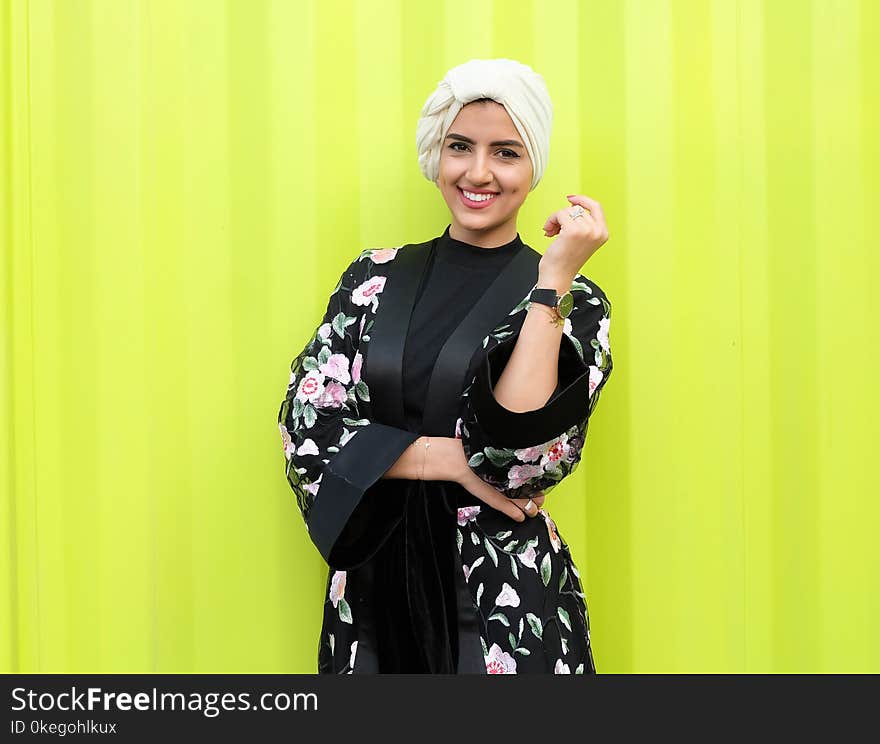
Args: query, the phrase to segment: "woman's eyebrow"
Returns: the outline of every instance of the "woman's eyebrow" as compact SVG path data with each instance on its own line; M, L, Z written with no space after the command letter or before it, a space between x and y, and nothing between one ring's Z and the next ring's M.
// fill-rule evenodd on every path
M490 143L490 147L499 146L512 146L521 148L525 148L518 140L498 140ZM462 141L469 144L476 144L475 142L466 136L455 133L449 133L446 138L448 139L452 138L453 139Z

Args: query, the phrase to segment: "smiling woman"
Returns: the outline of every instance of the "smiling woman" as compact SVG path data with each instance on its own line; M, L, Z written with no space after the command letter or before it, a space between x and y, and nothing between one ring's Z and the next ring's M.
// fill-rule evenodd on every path
M417 132L420 167L439 189L452 215L444 234L423 242L359 251L332 291L322 323L291 365L289 384L278 414L287 477L314 543L329 565L317 671L332 673L595 673L585 596L568 547L543 504L545 495L579 466L589 420L612 368L609 340L610 304L599 286L577 272L605 232L598 203L584 197L578 213L556 212L544 226L560 235L543 256L521 241L516 216L528 193L539 183L547 159L552 110L542 77L523 64L502 60L473 60L450 71L424 105Z

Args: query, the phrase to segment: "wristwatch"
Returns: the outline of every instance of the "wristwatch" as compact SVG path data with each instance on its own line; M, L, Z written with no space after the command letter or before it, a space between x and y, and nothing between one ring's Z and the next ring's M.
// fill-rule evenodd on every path
M570 314L573 308L573 297L570 291L566 291L563 295L557 295L555 289L551 288L534 288L530 295L530 301L536 303L545 305L553 309L557 317L557 324L562 324Z

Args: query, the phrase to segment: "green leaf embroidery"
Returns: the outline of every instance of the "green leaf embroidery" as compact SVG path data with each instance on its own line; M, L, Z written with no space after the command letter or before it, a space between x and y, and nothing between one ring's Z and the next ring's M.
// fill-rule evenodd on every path
M329 642L331 653L331 655L334 651L335 645L335 641L334 634L330 633L329 636Z
M478 535L474 532L471 532L471 538L472 542L475 546L479 544L479 539Z
M505 614L498 612L500 613L495 613L488 618L489 621L494 620L492 619L502 622L502 624L508 627L510 626L509 621Z
M518 571L518 567L516 558L512 555L510 556L511 564L511 569L514 576L518 581L519 578Z
M475 467L479 466L483 462L485 458L482 452L477 452L471 456L468 462L469 467Z
M352 625L352 616L350 608L348 604L344 598L340 598L337 607L339 615L341 621Z
M548 585L551 577L552 571L551 561L549 552L544 555L540 565L540 570L541 576L544 586Z
M304 421L307 428L313 427L316 421L317 415L315 409L310 405L305 405L303 414L304 416Z
M485 639L484 639L481 634L480 639L480 640L484 656L488 656L488 650Z
M302 364L303 369L307 371L313 371L318 369L318 363L314 357L308 356L303 359Z
M568 613L563 607L558 607L557 612L560 619L565 626L570 632L572 630L570 622L570 618Z
M292 409L294 418L301 415L303 410L303 405L302 401L298 398L293 398L293 405Z
M463 541L463 537L462 533L460 529L456 529L456 541L459 552L461 552Z
M542 624L539 618L533 613L527 613L526 618L532 632L539 640L542 639Z
M510 463L515 457L513 450L507 449L498 449L486 446L484 450L486 456L495 467L503 467Z
M575 674L584 674L584 665L585 664L581 663L576 667Z
M505 531L499 532L494 535L495 539L500 540L506 539L512 535L512 531L509 530Z
M495 550L488 540L489 539L484 538L484 546L486 550L493 562L496 567L498 566L498 559L497 554Z
M479 605L480 601L484 588L484 584L481 582L479 585L476 595L476 600L478 607Z
M343 418L343 423L348 426L366 426L370 424L370 419L359 419Z
M524 618L521 617L519 622L518 631L518 639L521 639L524 629Z
M319 351L317 358L319 365L323 365L327 363L331 354L330 348L325 346Z
M530 651L526 648L522 647L519 647L514 650L514 653L519 653L523 655L530 655Z
M508 633L508 638L510 645L512 649L515 649L517 645L516 640L513 634L514 633Z
M370 402L369 390L365 382L362 380L355 384L355 389L359 397L364 401Z
M567 567L563 566L563 571L561 575L559 583L558 590L561 591L568 577Z

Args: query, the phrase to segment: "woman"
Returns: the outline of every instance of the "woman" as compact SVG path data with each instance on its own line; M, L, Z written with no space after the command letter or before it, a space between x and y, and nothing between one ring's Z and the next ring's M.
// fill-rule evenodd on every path
M423 175L437 185L452 214L443 236L422 243L361 251L343 273L329 300L322 324L292 364L289 385L278 415L288 479L313 541L329 566L317 665L320 673L594 673L588 614L576 566L549 513L542 508L544 494L572 472L580 461L589 419L612 369L609 341L610 304L599 287L577 271L609 237L599 203L584 196L569 195L570 205L547 218L544 235L557 237L542 256L521 241L516 225L518 209L544 173L553 112L544 79L527 66L507 59L473 60L450 70L424 105L416 136Z

